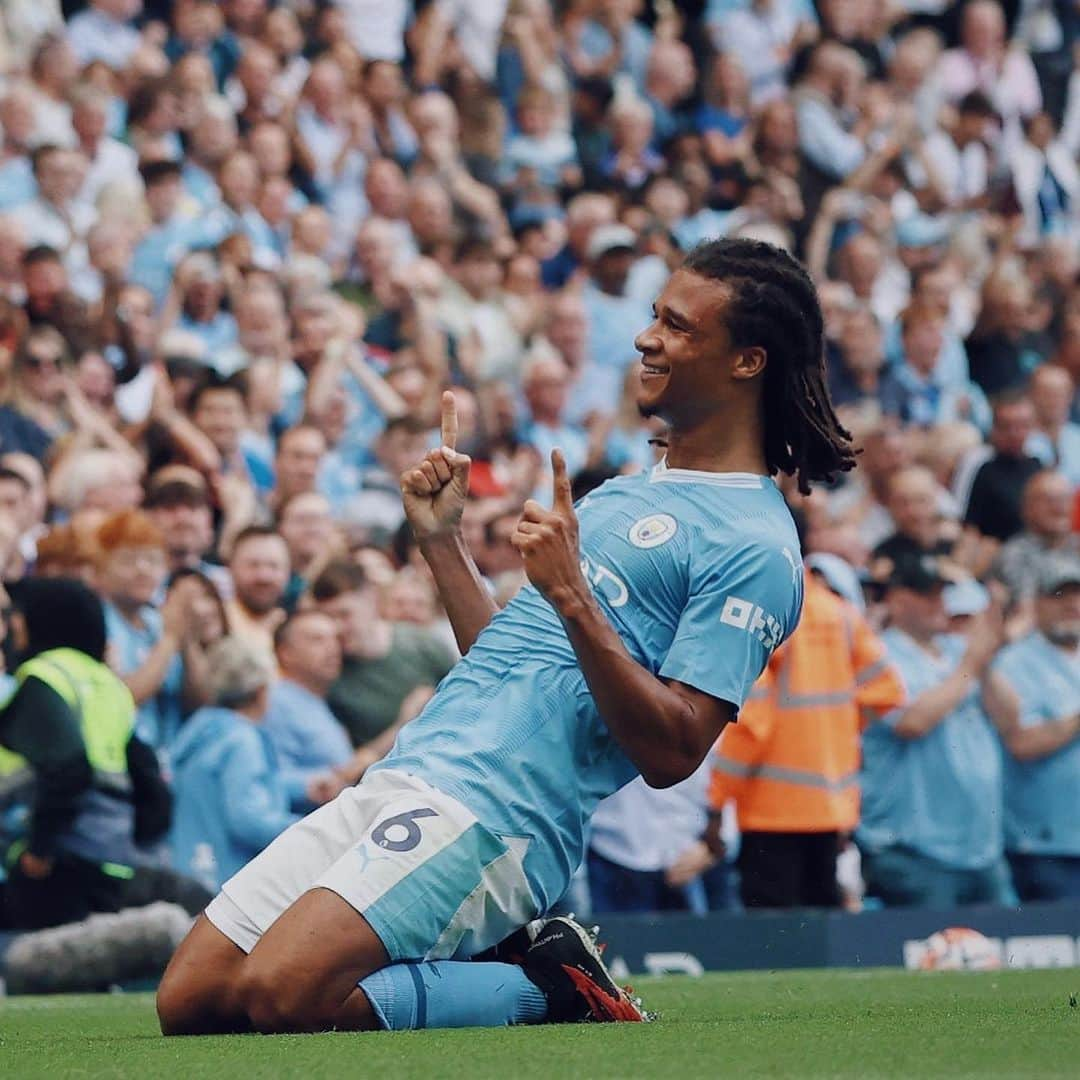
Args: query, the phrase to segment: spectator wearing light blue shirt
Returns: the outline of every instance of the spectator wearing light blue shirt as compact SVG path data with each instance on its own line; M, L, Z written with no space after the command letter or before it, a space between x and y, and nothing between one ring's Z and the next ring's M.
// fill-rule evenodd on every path
M846 79L849 63L861 63L856 53L835 42L827 41L816 46L811 55L806 75L794 94L800 149L810 163L833 180L842 181L852 175L863 163L867 156L866 144L858 134L848 128L837 102Z
M812 0L711 0L706 13L706 22L712 42L718 51L738 56L745 67L750 80L754 104L758 105L781 96L786 92L786 75L801 33L818 23Z
M208 658L208 677L212 704L195 712L175 743L173 756L175 800L170 844L174 867L214 891L298 818L291 810L274 749L261 723L266 711L268 688L273 676L271 658L255 645L238 637L226 637L211 648Z
M556 448L562 449L571 478L580 472L587 463L589 448L588 434L583 428L568 422L564 415L569 395L570 373L566 363L553 349L538 347L525 366L522 380L524 396L528 407L528 417L519 429L519 439L536 450L541 463L541 471L532 497L544 505L550 505L552 487L550 469L551 451Z
M1080 556L1060 553L1045 556L1041 564L1035 608L1036 630L1001 651L993 668L1015 696L1013 720L1002 732L1005 754L1005 844L1018 894L1023 901L1080 899L1080 656Z
M99 548L98 585L103 596L110 663L129 688L138 707L135 732L143 742L164 754L183 723L186 704L197 704L200 694L195 667L185 665L185 652L198 650L195 640L196 618L193 608L193 581L180 581L171 588L159 610L153 603L167 575L166 541L155 523L144 511L128 510L112 515L103 522L95 537Z
M264 268L276 268L280 262L277 252L278 241L274 231L258 211L255 204L259 189L259 172L254 156L246 150L234 150L221 162L216 179L221 196L221 203L207 214L204 226L206 246L216 246L229 236L238 233L250 239L255 263Z
M527 86L519 96L516 109L518 130L507 138L499 168L499 180L505 188L516 188L525 183L538 184L548 187L577 186L582 182L575 144L569 132L557 128L554 98L547 89L537 86Z
M168 296L174 270L188 252L201 244L203 238L201 225L181 211L183 191L180 165L174 161L160 160L146 163L140 168L151 224L135 248L129 272L129 281L148 289L159 308Z
M37 189L30 158L30 152L36 130L35 99L27 86L11 82L0 102L0 188L0 212L27 202L36 197Z
M629 284L635 261L636 235L628 226L613 224L596 227L588 243L587 256L591 274L582 291L587 321L587 362L591 367L591 380L587 388L588 405L581 401L575 402L575 410L581 413L593 408L608 414L613 412L620 397L624 372L639 356L634 345L635 336L649 321L649 305Z
M898 559L885 596L891 624L882 636L889 656L906 686L909 704L875 720L863 736L862 821L857 831L868 895L888 904L944 908L967 903L1007 903L1014 898L1003 853L1003 802L1001 752L987 709L998 704L987 671L1001 640L1000 616L989 612L973 621L966 637L945 633L948 623L942 595L947 576L945 565L932 556Z
M333 796L344 783L344 769L352 762L353 752L348 734L326 704L326 695L341 671L341 648L336 626L329 616L314 610L304 610L291 615L275 632L275 651L281 676L271 688L264 728L276 752L281 775L293 809L304 810Z
M652 36L646 28L634 18L628 5L608 4L605 23L592 19L587 20L582 26L575 45L590 73L593 68L603 70L612 56L616 56L616 70L631 77L639 93L644 90L649 56L652 46Z
M950 380L940 364L946 329L944 317L932 308L915 306L907 310L901 318L902 359L888 372L879 388L879 394L884 414L898 417L905 425L928 427L960 421L972 423L985 435L991 424L991 409L982 390L972 381Z
M186 257L176 275L175 283L181 306L175 327L197 337L205 346L205 355L212 360L234 345L237 339L236 319L222 307L225 293L221 271L211 254L198 251Z
M0 212L7 211L30 202L36 197L38 189L29 157L20 155L8 159L0 167Z
M1074 487L1080 485L1080 425L1069 419L1075 390L1072 377L1064 367L1044 363L1032 373L1028 391L1036 414L1036 428L1031 437L1029 452L1048 467L1063 473Z
M132 56L142 42L141 36L131 21L141 8L141 0L89 0L89 7L71 18L67 27L67 38L82 68L95 61L102 61L117 73L127 68Z

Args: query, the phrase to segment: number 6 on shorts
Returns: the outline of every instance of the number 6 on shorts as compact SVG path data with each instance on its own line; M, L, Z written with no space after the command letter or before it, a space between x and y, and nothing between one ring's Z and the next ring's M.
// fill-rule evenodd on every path
M374 828L371 835L372 841L381 849L397 852L408 852L417 847L422 839L422 831L415 821L425 818L438 816L436 811L428 807L423 807L387 818ZM392 839L388 832L396 827L406 829L406 836Z

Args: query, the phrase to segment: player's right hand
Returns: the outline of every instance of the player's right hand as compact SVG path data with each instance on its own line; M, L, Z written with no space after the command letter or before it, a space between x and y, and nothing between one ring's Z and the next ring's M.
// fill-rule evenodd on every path
M468 492L471 461L469 457L456 451L457 431L456 403L452 392L447 391L442 394L441 447L427 453L422 461L401 475L400 484L406 517L418 540L453 532L459 527Z

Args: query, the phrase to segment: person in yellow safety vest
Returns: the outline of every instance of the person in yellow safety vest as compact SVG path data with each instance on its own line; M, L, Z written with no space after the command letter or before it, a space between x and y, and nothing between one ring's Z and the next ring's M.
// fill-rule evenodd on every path
M28 579L15 588L10 628L16 650L26 658L15 670L15 692L0 709L0 789L9 800L21 795L29 810L24 834L1 855L5 864L4 921L14 929L37 929L82 919L94 912L116 911L161 900L176 902L195 914L211 897L202 887L168 870L148 866L139 849L160 840L170 826L171 798L152 750L132 735L136 708L130 692L103 662L107 642L102 601L81 582L65 579Z
M818 573L807 570L802 620L788 641L776 651L734 723L726 727L714 750L710 797L714 813L729 799L734 800L742 838L739 857L741 899L746 907L833 907L841 903L835 864L844 838L859 821L860 732L868 720L868 711L883 712L902 705L906 691L886 656L884 647L855 606L835 593Z

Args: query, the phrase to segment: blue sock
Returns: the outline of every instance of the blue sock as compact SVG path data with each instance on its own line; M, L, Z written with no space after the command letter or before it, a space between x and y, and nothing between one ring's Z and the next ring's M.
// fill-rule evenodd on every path
M434 961L391 964L362 980L359 985L369 999L382 1026L390 1031L428 1028L491 1027L543 1021L548 1011L545 995L526 976L521 968L510 964L491 962Z

